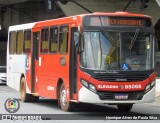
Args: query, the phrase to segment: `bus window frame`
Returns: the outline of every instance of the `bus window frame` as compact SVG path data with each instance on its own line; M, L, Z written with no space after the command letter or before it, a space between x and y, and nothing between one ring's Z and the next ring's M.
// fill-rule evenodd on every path
M39 49L41 54L43 55L44 54L49 54L49 41L50 31L50 27L43 27L42 29L41 27L40 33L40 37L39 42L40 40L39 44L40 42L40 49ZM48 51L46 52L42 52L42 30L46 30L44 29L48 29L48 41L47 39L48 45Z
M65 24L63 25L59 25L59 39L58 37L59 41L59 45L58 50L59 48L59 54L61 54L65 55L69 53L69 44L70 40L69 42L70 36L70 28L69 24ZM66 33L67 32L68 36L67 37L67 52L66 53L62 53L60 50L60 35L64 33L65 32ZM61 31L61 27L68 27L68 31L63 31Z
M32 44L32 30L30 29L26 29L28 30L24 30L23 33L24 33L23 36L23 54L30 54L31 52L31 50L32 46L31 48ZM30 47L29 52L25 52L24 49L25 51L25 32L28 32L26 31L30 31Z
M51 26L49 29L49 53L52 54L59 54L60 53L59 48L59 35L60 29L59 25L53 25L55 26ZM57 32L58 30L57 35L58 40L57 43L57 51L55 52L51 52L51 47L50 49L51 45L51 40L50 39L51 33L51 29L54 29L52 28L57 28Z
M11 33L14 32L15 32L15 36L18 36L17 35L17 31L10 31L9 34L9 55L13 55L16 54L16 37L15 38L14 48L14 52L12 54L10 51L10 46L11 42L10 44L11 40Z
M16 49L15 53L16 55L20 55L24 53L23 50L24 52L23 48L24 42L24 30L17 30L16 35ZM17 53L18 51L17 52L18 44L18 33L21 32L22 32L22 52L21 53Z

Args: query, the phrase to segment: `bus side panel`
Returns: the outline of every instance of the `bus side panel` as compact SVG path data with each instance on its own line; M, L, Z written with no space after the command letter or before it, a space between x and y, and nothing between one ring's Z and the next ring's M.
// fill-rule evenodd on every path
M25 76L27 88L25 89L27 89L27 93L31 93L31 57L29 54L26 59L26 71Z
M47 55L42 54L44 55L40 55L41 63L40 65L39 63L39 73L38 77L39 87L39 95L41 96L53 98L55 99L56 97L56 90L57 92L56 88L57 82L59 78L63 78L61 79L65 82L68 82L68 64L65 66L60 66L60 58L61 56L57 54L56 56L56 54L52 55L51 54L49 55L45 54ZM65 57L66 59L66 56Z
M15 89L14 86L15 88L14 77L14 60L13 62L14 55L7 55L7 85L12 88Z
M54 65L55 63L53 62L57 59L55 57L47 54L44 54L39 56L39 61L37 67L39 68L35 68L39 70L38 73L38 77L36 74L37 81L38 79L39 87L39 94L40 96L53 98L53 95L55 95L55 82L57 81L53 80L56 78L53 76L54 69L55 71Z
M8 63L7 72L8 70L7 74L8 78L7 76L7 85L14 89L17 89L15 90L19 91L20 83L21 75L26 73L26 57L28 56L24 55L9 55L8 59Z

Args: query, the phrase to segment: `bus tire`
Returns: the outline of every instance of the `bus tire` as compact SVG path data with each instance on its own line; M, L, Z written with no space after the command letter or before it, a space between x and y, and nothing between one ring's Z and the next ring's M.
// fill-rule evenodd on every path
M32 95L31 94L27 94L26 91L26 85L25 78L23 77L21 78L20 87L20 98L22 102L30 102L32 97Z
M39 101L39 97L37 96L33 96L32 94L31 101L34 102L38 102Z
M74 103L69 101L66 101L66 92L64 84L62 82L60 89L59 96L59 100L60 106L62 110L67 112L68 111L73 111L74 105Z
M119 111L128 112L132 109L133 105L134 104L118 104L117 106Z

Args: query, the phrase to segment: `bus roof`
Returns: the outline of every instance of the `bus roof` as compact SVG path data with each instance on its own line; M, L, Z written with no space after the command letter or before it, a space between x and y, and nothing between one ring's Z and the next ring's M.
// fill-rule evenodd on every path
M9 27L9 31L16 31L21 30L32 29L36 22L32 23L30 23L17 25L11 26Z
M136 14L127 12L123 12L119 11L117 12L110 13L104 12L97 12L85 14L83 14L72 16L60 18L47 20L35 22L26 24L17 25L11 26L9 27L9 31L14 31L29 29L40 27L46 26L47 23L48 27L50 25L54 25L53 22L53 20L56 24L60 23L58 24L69 23L72 21L72 22L78 20L84 16L91 15L108 16L117 16L132 17L146 17L151 19L151 17L147 15L140 14Z
M108 13L106 12L97 12L85 14L76 15L65 17L53 19L41 21L37 22L40 23L56 20L60 20L63 19L61 20L66 19L78 17L82 17L88 15L94 15L105 16L103 15L110 16L124 16L128 17L126 16L131 17L146 17L150 18L152 17L147 15L141 14L130 13L128 12L119 11L115 12L111 12L113 13L109 12Z
M102 16L117 16L132 17L146 17L151 19L151 17L147 15L139 14L137 14L125 12L118 11L120 12L106 13L108 12L104 13L106 12L97 12L85 14L76 15L67 17L60 18L47 20L37 22L33 28L44 27L45 27L47 23L47 26L59 24L65 24L69 23L68 24L73 22L80 21L82 20L80 19L84 16L95 15L99 16L97 15Z
M118 12L111 13L97 12L93 13L93 15L100 15L104 16L102 15L111 16L121 16L132 17L130 16L135 17L147 17L152 18L150 16L142 14L128 13L130 12L117 11Z

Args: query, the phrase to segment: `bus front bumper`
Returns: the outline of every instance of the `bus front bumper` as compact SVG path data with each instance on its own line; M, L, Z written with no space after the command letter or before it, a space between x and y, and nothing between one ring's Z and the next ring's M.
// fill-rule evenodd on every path
M150 91L143 95L142 99L138 100L128 100L130 99L126 100L117 100L113 99L111 100L105 99L107 100L101 100L98 95L98 94L95 93L91 91L84 87L81 88L79 92L79 102L92 103L106 103L110 104L129 103L147 103L154 102L155 100L155 85Z

